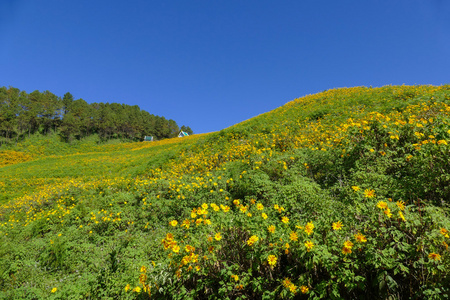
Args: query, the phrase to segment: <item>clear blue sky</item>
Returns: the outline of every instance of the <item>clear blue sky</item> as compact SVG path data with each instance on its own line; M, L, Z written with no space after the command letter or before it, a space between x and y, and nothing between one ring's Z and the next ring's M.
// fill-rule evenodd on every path
M336 87L428 84L438 85L450 83L450 1L428 0L363 1L331 0L278 1L252 0L177 0L143 1L85 0L68 1L54 0L0 0L0 86L12 86L28 92L48 90L61 97L67 92L88 102L115 102L136 105L153 114L173 119L180 125L188 125L197 133L216 131L276 108L295 98Z

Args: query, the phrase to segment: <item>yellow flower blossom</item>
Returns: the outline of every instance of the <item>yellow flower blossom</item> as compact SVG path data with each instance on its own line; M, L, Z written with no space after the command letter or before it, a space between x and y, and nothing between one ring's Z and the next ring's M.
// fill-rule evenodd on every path
M269 255L268 257L268 261L269 265L273 267L277 262L277 257L274 255Z
M364 197L368 198L372 198L375 197L375 191L372 189L366 189L364 192Z
M268 230L270 233L274 233L275 231L275 226L274 225L270 225L269 227L268 225Z
M247 243L249 246L253 246L259 239L258 236L254 235L252 236L248 239Z
M443 228L441 228L440 231L441 234L443 235L447 238L448 238L450 237L449 235L449 231L447 229Z
M441 260L441 255L436 253L430 253L428 256L429 258L435 261L437 261Z
M405 208L405 202L401 201L397 201L396 204L397 205L399 209L403 211Z
M357 242L359 242L363 243L367 242L367 240L365 236L358 232L358 233L354 235L355 238Z
M388 208L385 210L384 211L384 212L388 218L391 218L392 216L391 210ZM400 210L399 212L401 212Z
M308 253L314 246L314 243L311 241L306 241L304 244L307 249Z
M221 233L219 232L215 234L214 238L218 241L220 241L222 238Z
M169 222L170 225L174 227L176 227L178 223L177 220L173 220Z
M334 222L332 225L333 230L341 230L343 226L344 225L340 222L342 221L337 221L339 222Z
M282 222L286 224L289 223L289 218L285 216L283 216L281 220Z
M268 217L266 213L263 213L261 214L262 218L266 220Z
M290 234L289 239L293 241L297 241L298 240L298 236L296 232L294 231L293 230Z
M304 231L308 234L306 235L311 235L313 233L314 225L312 222L308 222L305 226L305 227Z
M309 289L307 286L302 285L300 288L301 292L304 294L308 293Z
M377 204L377 207L380 209L387 209L388 207L387 203L383 201L379 201Z

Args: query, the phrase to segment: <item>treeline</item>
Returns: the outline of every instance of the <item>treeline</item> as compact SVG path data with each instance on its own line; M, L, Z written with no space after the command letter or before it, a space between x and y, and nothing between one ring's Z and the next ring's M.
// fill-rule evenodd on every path
M58 133L63 140L69 142L75 139L80 139L97 133L101 140L119 139L135 141L143 140L144 136L152 136L156 139L176 137L181 129L190 134L194 133L189 127L184 125L180 128L174 120L168 120L164 117L156 116L140 109L137 105L132 106L124 104L112 103L93 103L89 104L83 99L74 100L73 96L68 92L61 98L48 91L40 92L36 90L30 93L11 87L0 87L0 145L4 143L16 142L38 132L45 135L54 132Z

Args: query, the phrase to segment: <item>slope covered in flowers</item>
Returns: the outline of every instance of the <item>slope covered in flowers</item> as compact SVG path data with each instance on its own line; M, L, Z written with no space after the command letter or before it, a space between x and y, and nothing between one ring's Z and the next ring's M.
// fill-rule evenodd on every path
M65 156L48 153L45 147L37 155L25 147L15 150L31 157L0 168L1 184L4 202L0 208L0 296L14 299L75 298L136 299L153 297L165 299L206 298L218 299L273 298L335 299L378 298L445 298L449 296L449 233L448 200L450 196L450 86L387 86L380 88L355 87L331 90L297 99L277 109L218 132L157 143L135 143L105 146Z

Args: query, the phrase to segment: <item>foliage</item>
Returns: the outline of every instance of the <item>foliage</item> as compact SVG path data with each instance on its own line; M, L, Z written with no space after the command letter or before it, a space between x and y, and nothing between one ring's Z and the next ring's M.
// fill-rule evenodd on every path
M448 202L450 195L449 145L450 141L450 87L445 86L389 86L378 88L361 87L331 90L297 99L275 110L218 132L150 143L115 143L99 145L93 141L83 140L66 147L47 136L4 154L0 174L3 203L0 207L0 298L11 299L227 299L448 299L450 294L449 259L450 225Z

